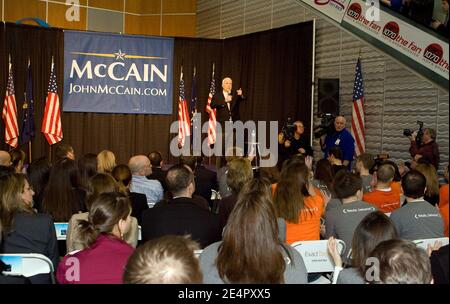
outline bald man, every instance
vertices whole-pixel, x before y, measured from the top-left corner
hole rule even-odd
[[[326,135],[325,143],[321,146],[324,153],[324,158],[328,158],[328,153],[331,148],[336,146],[340,148],[342,152],[342,160],[344,166],[350,166],[351,162],[352,162],[355,148],[355,141],[353,137],[349,131],[345,128],[346,124],[346,120],[344,116],[337,116],[334,121],[335,132],[329,135]],[[323,136],[321,139],[321,143],[323,143]]]
[[[239,108],[240,104],[244,99],[243,94],[241,89],[236,90],[235,94],[233,94],[232,89],[232,79],[226,76],[222,81],[222,90],[218,91],[213,97],[211,102],[211,106],[213,109],[217,109],[216,117],[217,121],[221,123],[223,129],[225,121],[235,121],[240,120]]]
[[[1,150],[0,151],[0,165],[3,166],[10,166],[12,164],[11,161],[11,157],[9,153],[5,151]]]
[[[132,175],[132,179],[130,188],[130,192],[145,194],[146,196],[149,207],[152,207],[163,198],[164,191],[162,186],[160,182],[153,179],[149,179],[146,177],[152,173],[150,160],[147,156],[143,155],[137,155],[130,158],[128,165],[131,171]]]

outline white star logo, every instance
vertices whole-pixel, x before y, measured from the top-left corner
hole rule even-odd
[[[116,53],[113,54],[116,56],[116,60],[120,60],[119,59],[123,61],[124,61],[125,57],[126,57],[126,53],[122,53],[121,49],[118,49],[120,50]]]

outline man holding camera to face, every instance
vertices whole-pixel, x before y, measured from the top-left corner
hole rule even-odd
[[[302,121],[295,121],[292,125],[288,125],[284,131],[279,133],[278,138],[279,145],[280,149],[280,154],[285,158],[289,158],[290,156],[300,154],[304,156],[313,156],[313,152],[307,138],[304,134],[304,125]]]
[[[412,167],[414,167],[417,163],[422,162],[431,163],[438,171],[439,163],[439,149],[437,143],[435,142],[436,136],[436,130],[429,128],[425,128],[421,136],[421,140],[416,140],[417,132],[412,133],[408,138],[409,138],[411,142],[409,150],[410,154],[412,158]]]

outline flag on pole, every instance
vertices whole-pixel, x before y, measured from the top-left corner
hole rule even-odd
[[[361,63],[360,56],[357,61],[354,86],[353,91],[352,121],[351,131],[356,143],[355,147],[356,155],[359,155],[365,152],[365,137],[364,106],[364,87],[362,75]]]
[[[52,58],[51,72],[49,81],[48,92],[45,108],[41,131],[44,134],[50,146],[62,140],[63,136],[61,120],[60,106],[59,101],[59,97],[57,92],[57,88],[56,75],[54,69],[54,64]]]
[[[215,87],[214,70],[214,66],[213,64],[213,69],[212,76],[208,98],[206,106],[206,111],[209,115],[208,134],[208,143],[209,145],[213,145],[216,141],[216,109],[212,109],[211,106],[212,99],[215,93]]]
[[[190,136],[190,121],[185,94],[185,89],[183,77],[183,72],[181,67],[179,90],[178,116],[179,127],[178,140],[178,145],[181,149],[184,145],[186,136]]]
[[[18,146],[18,139],[19,135],[18,131],[17,112],[17,107],[15,97],[15,93],[13,80],[12,67],[11,60],[9,60],[9,71],[7,84],[7,88],[3,107],[2,116],[5,126],[5,142],[12,147],[15,148]]]
[[[196,68],[194,67],[193,77],[191,89],[191,96],[190,111],[193,119],[194,115],[193,114],[197,112],[197,95],[196,72]]]
[[[31,66],[29,60],[28,65],[27,79],[25,97],[22,108],[23,108],[22,117],[22,127],[21,131],[20,140],[21,144],[25,144],[32,140],[35,136],[34,108],[34,105],[32,89],[32,75]]]

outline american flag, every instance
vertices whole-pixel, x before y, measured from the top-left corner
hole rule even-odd
[[[63,136],[61,118],[59,99],[57,91],[56,75],[54,69],[54,64],[52,61],[51,71],[48,89],[48,95],[46,101],[45,110],[41,130],[44,134],[49,144],[52,145],[62,140]]]
[[[181,69],[180,77],[179,92],[178,115],[179,128],[178,139],[178,144],[181,149],[185,143],[185,138],[190,135],[190,121],[185,94],[185,89],[182,70]]]
[[[9,66],[9,72],[7,86],[6,94],[3,107],[2,116],[5,126],[5,142],[9,145],[14,148],[18,146],[18,139],[19,135],[18,130],[17,113],[17,109],[15,97],[14,83],[13,82],[12,65],[10,61]]]
[[[355,79],[353,93],[352,121],[351,131],[356,143],[355,147],[356,155],[359,155],[365,152],[365,136],[364,113],[364,87],[362,75],[361,62],[359,57],[358,59],[356,69]]]
[[[206,107],[206,111],[209,115],[208,134],[208,143],[209,145],[213,145],[216,141],[216,109],[212,109],[211,106],[212,99],[215,93],[215,88],[214,69],[212,73],[212,78],[207,102]]]

